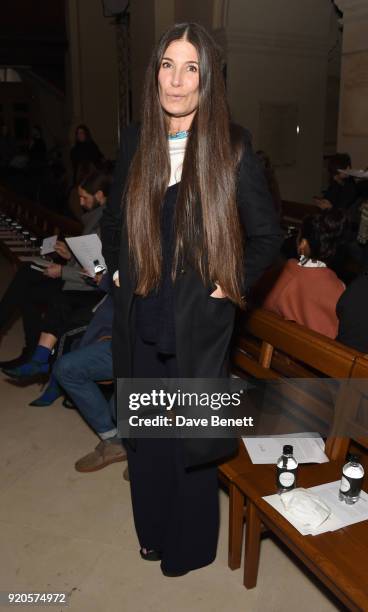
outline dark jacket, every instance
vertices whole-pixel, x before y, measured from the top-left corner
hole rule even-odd
[[[329,200],[334,208],[339,208],[343,210],[348,210],[351,206],[359,196],[357,185],[352,177],[347,177],[341,184],[333,179],[327,189],[324,195],[325,199]]]
[[[367,317],[368,301],[368,273],[364,272],[352,282],[341,296],[337,304],[336,311],[339,321],[339,325],[338,334],[336,339],[340,342],[348,346],[364,353],[368,353],[368,321]]]
[[[236,308],[230,300],[210,297],[211,287],[205,287],[196,271],[185,264],[178,275],[174,287],[176,354],[180,378],[219,378],[227,375],[229,347],[233,329]],[[137,126],[129,126],[122,135],[121,149],[115,172],[115,178],[101,224],[103,254],[111,275],[119,268],[120,288],[114,289],[115,309],[112,344],[113,348],[114,372],[116,377],[130,377],[132,373],[132,350],[134,339],[134,286],[129,267],[127,237],[122,225],[121,199],[130,164],[138,143],[139,131]],[[246,289],[250,288],[272,262],[279,250],[281,241],[281,232],[277,215],[265,181],[263,170],[252,150],[249,133],[243,129],[244,151],[240,164],[237,191],[238,208],[247,241],[246,248]],[[217,449],[213,451],[213,444],[222,440],[184,440],[188,448],[187,465],[193,465],[221,457],[221,444],[217,444]],[[206,444],[212,449],[206,455]],[[227,448],[224,440],[223,449]]]
[[[89,140],[82,142],[76,142],[71,149],[70,153],[70,157],[73,170],[73,181],[75,185],[78,179],[78,172],[80,167],[87,162],[93,163],[96,168],[103,159],[103,155],[97,145],[93,140]]]
[[[100,340],[104,337],[112,337],[112,331],[113,315],[114,307],[112,293],[113,287],[112,282],[108,274],[104,274],[98,287],[99,291],[105,291],[106,295],[101,300],[93,309],[94,314],[78,346],[80,348],[90,345]]]

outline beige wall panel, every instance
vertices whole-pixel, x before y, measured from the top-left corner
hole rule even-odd
[[[210,30],[211,30],[213,23],[213,10],[214,0],[175,0],[175,21],[179,23],[187,21],[195,21],[199,23]]]
[[[70,49],[69,60],[69,82],[71,86],[70,118],[72,126],[81,121],[86,123],[90,128],[94,138],[104,154],[108,157],[115,157],[118,138],[118,80],[116,34],[113,20],[104,18],[101,0],[68,0],[68,32]]]
[[[320,193],[321,185],[324,132],[326,76],[326,63],[318,58],[308,58],[288,56],[287,54],[271,55],[265,53],[248,51],[244,53],[228,52],[228,88],[230,104],[234,119],[252,130],[255,149],[262,145],[260,141],[260,104],[266,101],[271,104],[284,106],[295,104],[298,108],[298,122],[295,126],[295,133],[299,124],[299,133],[296,140],[295,163],[291,165],[277,168],[277,173],[283,198],[308,202],[315,195]]]
[[[353,166],[357,168],[365,168],[368,164],[368,34],[368,3],[356,0],[338,0],[338,5],[344,12],[343,50],[340,95],[340,105],[338,139],[338,147],[340,151],[345,151],[351,154]]]

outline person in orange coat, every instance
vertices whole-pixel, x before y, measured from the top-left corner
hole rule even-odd
[[[291,259],[287,261],[275,283],[266,297],[262,305],[266,309],[276,313],[288,320],[294,321],[311,329],[331,338],[336,338],[338,330],[338,319],[336,313],[336,305],[345,288],[344,284],[328,266],[335,253],[338,240],[342,235],[345,225],[345,214],[339,210],[326,210],[319,213],[309,215],[304,218],[298,237],[298,248],[299,260]]]

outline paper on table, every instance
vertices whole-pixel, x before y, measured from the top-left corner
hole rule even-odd
[[[41,251],[42,255],[46,255],[55,251],[55,247],[58,235],[53,235],[55,236],[51,236],[44,239],[43,240],[41,247]]]
[[[327,504],[331,510],[331,515],[321,526],[314,530],[305,528],[288,514],[283,505],[279,494],[271,495],[262,498],[273,507],[297,529],[303,535],[316,535],[330,531],[334,531],[362,521],[368,520],[368,494],[362,490],[359,500],[353,505],[348,505],[338,499],[338,495],[340,484],[340,480],[309,488],[308,490],[314,493]]]
[[[275,464],[282,453],[283,447],[286,443],[293,445],[294,456],[299,463],[324,463],[329,461],[324,451],[325,446],[322,438],[314,433],[303,433],[303,437],[295,437],[290,435],[271,437],[244,437],[243,441],[251,459],[254,464]]]
[[[76,237],[66,238],[66,242],[79,262],[82,268],[84,268],[89,275],[95,277],[95,271],[94,261],[98,260],[100,264],[105,265],[105,261],[102,255],[102,244],[97,234],[92,234]]]

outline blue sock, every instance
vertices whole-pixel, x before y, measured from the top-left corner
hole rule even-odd
[[[47,373],[49,370],[49,365],[48,361],[51,354],[51,350],[45,347],[38,345],[30,360],[26,363],[10,370],[4,370],[5,373],[11,376],[20,377],[18,378],[27,377]]]
[[[48,348],[40,345],[38,345],[35,350],[31,358],[32,361],[35,361],[41,363],[47,363],[49,359],[51,353],[51,349]]]

